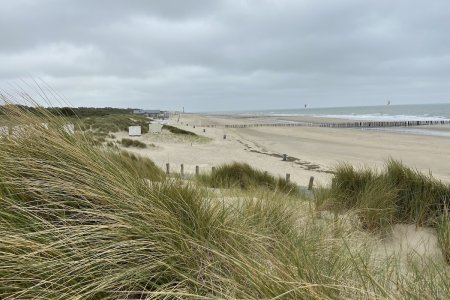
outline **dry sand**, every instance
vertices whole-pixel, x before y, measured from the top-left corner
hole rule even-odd
[[[434,176],[446,182],[450,182],[450,138],[417,135],[357,129],[341,129],[310,127],[288,127],[224,128],[219,126],[225,124],[242,124],[268,122],[273,120],[260,118],[255,119],[226,117],[212,117],[184,114],[179,121],[175,119],[169,120],[171,124],[205,137],[211,140],[188,137],[179,137],[166,133],[160,135],[146,134],[136,139],[158,146],[145,149],[129,149],[153,160],[159,166],[165,168],[165,163],[170,163],[172,171],[179,172],[180,164],[184,164],[185,173],[194,173],[197,164],[203,172],[210,171],[212,166],[235,161],[245,162],[257,168],[282,176],[287,173],[291,174],[291,180],[303,186],[307,185],[310,176],[315,176],[315,183],[326,185],[330,183],[331,177],[330,171],[340,162],[348,162],[357,166],[368,166],[381,168],[389,157],[403,161],[407,165],[425,172],[431,171]],[[201,126],[206,124],[218,124],[218,128],[206,128],[205,134]],[[286,154],[291,158],[286,162],[281,160],[281,154]],[[439,127],[439,130],[449,130],[449,127]],[[118,139],[127,135],[119,134]]]

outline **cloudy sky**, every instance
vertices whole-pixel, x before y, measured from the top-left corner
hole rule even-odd
[[[104,106],[173,109],[184,107],[190,111],[273,109],[278,108],[300,108],[306,103],[311,107],[385,104],[388,99],[394,104],[425,103],[449,103],[450,97],[450,0],[421,1],[409,0],[205,0],[153,1],[91,0],[2,0],[0,7],[0,88],[6,89],[37,78],[60,93],[74,106]]]

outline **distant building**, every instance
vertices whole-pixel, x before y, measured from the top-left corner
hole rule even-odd
[[[153,118],[154,119],[165,119],[169,117],[169,113],[165,111],[155,110],[144,110],[138,109],[140,110],[135,110],[134,109],[133,114],[138,115],[142,115]]]

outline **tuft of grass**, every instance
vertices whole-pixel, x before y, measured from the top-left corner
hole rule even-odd
[[[347,164],[342,164],[337,167],[332,187],[328,190],[324,189],[316,195],[316,205],[318,209],[347,210],[356,210],[363,228],[370,230],[381,230],[395,223],[414,223],[419,226],[429,226],[436,227],[439,235],[439,242],[443,255],[448,259],[450,250],[449,242],[448,213],[447,208],[450,202],[450,185],[447,185],[436,179],[430,174],[424,174],[408,167],[397,161],[390,159],[387,163],[384,172],[379,172],[366,168],[358,170]]]
[[[123,146],[128,148],[129,147],[146,148],[147,146],[146,144],[138,140],[130,139],[126,138],[122,138],[121,141],[121,143]]]
[[[366,168],[358,170],[347,164],[342,164],[337,167],[331,191],[333,203],[327,203],[339,209],[349,209],[353,208],[360,209],[382,207],[387,208],[380,211],[379,218],[386,220],[392,220],[392,222],[412,222],[418,225],[431,225],[442,210],[443,205],[448,205],[450,198],[450,186],[445,184],[440,181],[433,178],[431,174],[426,175],[405,166],[400,162],[393,160],[388,160],[384,172],[379,172]],[[380,215],[385,212],[385,216]]]
[[[165,178],[165,173],[158,167],[157,167],[153,161],[147,158],[142,157],[126,151],[115,151],[113,152],[106,152],[107,158],[119,165],[119,170],[125,170],[134,176],[138,178],[144,178],[153,181],[163,181]]]
[[[441,213],[444,205],[449,206],[450,202],[450,186],[443,183],[437,179],[433,178],[431,174],[424,174],[416,170],[404,166],[401,162],[390,159],[387,164],[386,172],[384,175],[386,181],[396,187],[397,191],[396,204],[397,208],[396,219],[405,222],[414,222],[420,225],[432,225],[433,220]]]
[[[292,194],[298,193],[298,187],[293,183],[288,182],[283,178],[274,176],[266,172],[252,168],[249,164],[235,162],[231,164],[225,164],[217,167],[214,171],[209,174],[203,174],[198,177],[199,181],[208,186],[216,188],[237,188],[246,189],[258,187],[281,191],[285,193]]]
[[[390,225],[394,223],[397,208],[395,204],[396,202],[397,192],[396,188],[388,184],[383,179],[375,179],[366,185],[358,198],[355,207],[363,228],[368,230],[375,231],[382,230]]]
[[[362,193],[377,175],[374,171],[368,168],[364,168],[360,170],[356,170],[353,166],[349,164],[341,163],[336,167],[334,179],[334,184],[332,187],[332,192],[335,199],[335,205],[342,209],[348,209],[356,206]]]
[[[184,130],[174,126],[168,125],[163,125],[162,129],[165,129],[169,131],[174,134],[188,135],[192,136],[196,136],[198,135],[193,132]]]

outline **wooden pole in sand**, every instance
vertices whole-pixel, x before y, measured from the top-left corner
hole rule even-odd
[[[199,166],[196,166],[195,169],[195,173],[197,177],[199,174]]]
[[[180,166],[180,172],[181,176],[184,176],[184,166],[182,163]]]
[[[168,163],[166,163],[166,174],[168,175],[170,172],[170,164]]]
[[[290,181],[290,174],[288,173],[286,173],[286,182],[289,183]]]
[[[287,161],[287,154],[283,154],[283,161]]]
[[[314,176],[311,176],[309,181],[308,190],[312,190],[313,186],[314,178]]]
[[[216,169],[213,165],[212,170],[212,172],[215,172],[215,168]]]

